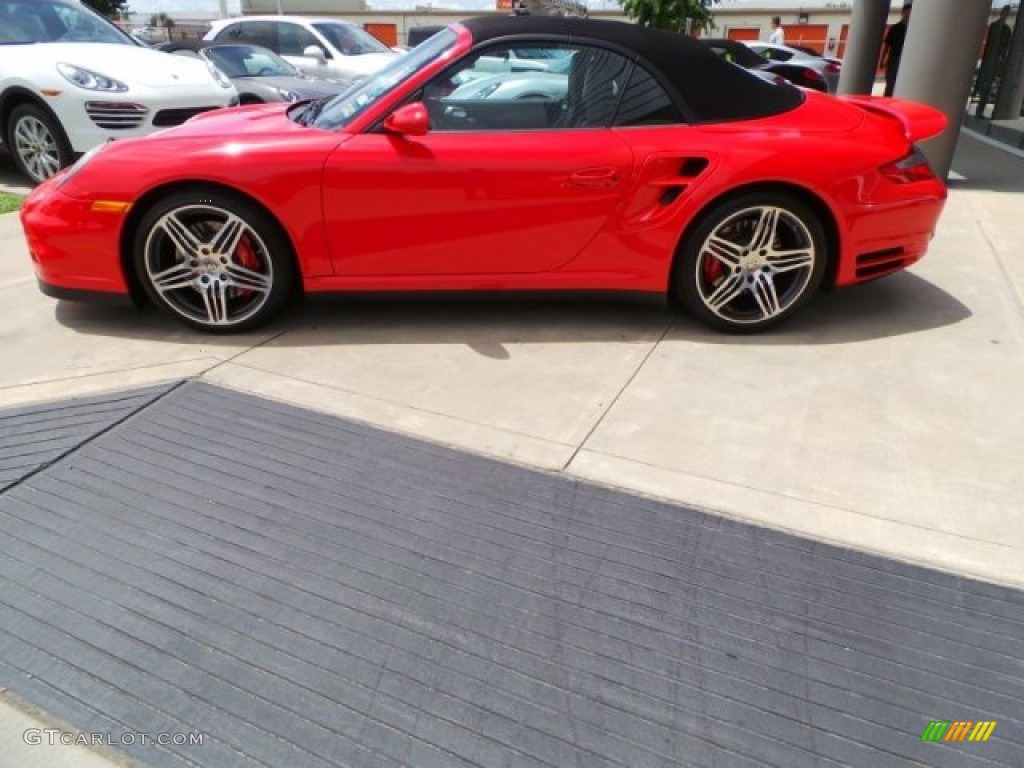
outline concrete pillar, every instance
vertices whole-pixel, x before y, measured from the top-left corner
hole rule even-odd
[[[851,15],[851,20],[838,89],[838,94],[870,94],[873,87],[890,8],[890,0],[856,0]]]
[[[1019,11],[1014,26],[1010,49],[999,91],[999,95],[992,115],[993,119],[1016,119],[1020,117],[1024,101],[1024,23],[1024,14]]]
[[[992,0],[927,0],[914,4],[893,97],[917,101],[936,107],[945,113],[949,121],[946,132],[920,144],[940,178],[948,175],[970,92],[978,55],[988,24]]]

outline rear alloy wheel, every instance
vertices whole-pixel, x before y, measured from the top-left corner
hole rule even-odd
[[[824,231],[819,219],[807,206],[792,196],[780,193],[751,193],[734,199],[710,211],[686,240],[676,266],[675,287],[685,308],[707,324],[730,332],[749,333],[761,331],[780,323],[791,315],[813,295],[821,283],[827,260]]]
[[[267,214],[243,199],[220,191],[198,191],[172,195],[147,211],[140,222],[135,235],[134,266],[146,292],[159,307],[191,326],[208,332],[227,333],[250,329],[265,322],[278,311],[288,297],[295,275],[289,244],[277,226],[267,220]]]
[[[22,104],[14,109],[8,122],[8,145],[21,172],[34,183],[38,184],[54,176],[60,170],[73,162],[73,154],[58,123],[43,109],[33,104]]]

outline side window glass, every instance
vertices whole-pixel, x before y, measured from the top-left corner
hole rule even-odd
[[[275,44],[273,38],[273,28],[269,22],[255,21],[253,22],[244,22],[238,25],[239,30],[237,35],[232,35],[227,39],[232,39],[241,42],[245,42],[273,49]]]
[[[316,46],[322,49],[323,47],[310,31],[296,24],[280,23],[278,27],[280,54],[302,56],[305,49],[309,46]]]
[[[614,122],[615,126],[636,126],[674,124],[684,122],[682,116],[665,91],[649,73],[641,66],[635,66],[633,70],[627,87],[619,103]]]
[[[262,72],[265,73],[269,71],[276,74],[282,74],[280,71],[283,65],[279,63],[280,60],[271,59],[267,54],[260,52],[254,51],[249,55],[245,56],[242,61],[242,68],[244,73],[248,75],[258,75]]]
[[[433,129],[440,131],[477,131],[541,130],[610,127],[615,107],[624,90],[632,66],[623,56],[603,49],[546,42],[533,45],[516,42],[514,49],[506,45],[491,46],[442,74],[424,89],[423,100],[430,114]]]
[[[611,125],[613,115],[626,87],[633,65],[621,55],[604,49],[594,48],[581,48],[575,57],[570,69],[565,121],[566,127],[579,128],[607,127]]]
[[[227,40],[236,40],[240,37],[242,30],[241,24],[235,23],[225,27],[213,38],[218,41]]]

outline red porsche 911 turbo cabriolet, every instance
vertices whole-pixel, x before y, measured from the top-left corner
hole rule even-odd
[[[766,81],[720,58],[696,39],[624,23],[564,18],[487,17],[454,24],[349,90],[326,100],[218,110],[152,136],[107,143],[34,191],[20,214],[42,291],[60,298],[121,297],[151,301],[188,325],[217,333],[253,328],[301,293],[418,291],[626,291],[666,294],[709,325],[736,332],[763,330],[789,317],[820,287],[859,283],[904,268],[924,255],[945,201],[945,186],[913,143],[943,131],[946,118],[937,110],[912,102],[872,97],[838,98]],[[483,77],[479,88],[459,87]]]

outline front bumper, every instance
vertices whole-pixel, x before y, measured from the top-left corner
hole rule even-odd
[[[132,94],[131,97],[118,95],[76,95],[74,99],[61,96],[47,102],[60,121],[76,154],[81,154],[107,141],[145,136],[160,130],[182,124],[191,117],[203,112],[238,105],[237,91],[224,89],[223,93],[212,94],[184,88],[177,92],[170,89],[160,94]]]
[[[74,199],[59,191],[60,175],[36,188],[25,201],[20,216],[33,266],[43,292],[53,296],[57,291],[108,294],[119,294],[127,298],[129,291],[120,261],[120,237],[127,212],[96,211],[92,201]]]
[[[47,283],[37,277],[37,282],[40,292],[49,297],[61,300],[130,307],[137,305],[132,297],[127,294],[104,292],[104,291],[76,289],[63,287]]]

